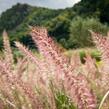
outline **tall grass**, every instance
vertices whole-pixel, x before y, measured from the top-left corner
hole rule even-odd
[[[31,27],[31,33],[30,33],[35,43],[38,48],[39,54],[39,56],[37,56],[33,53],[26,47],[19,42],[15,42],[17,48],[21,51],[24,56],[20,58],[17,59],[17,64],[15,61],[14,63],[13,54],[10,45],[9,38],[5,30],[3,34],[4,48],[4,55],[0,57],[0,109],[97,109],[104,94],[105,94],[109,87],[108,85],[105,85],[109,82],[108,77],[109,79],[108,72],[108,60],[109,62],[108,53],[108,39],[105,38],[99,34],[91,31],[92,37],[98,49],[102,52],[101,59],[101,65],[97,65],[97,64],[93,57],[92,57],[88,54],[86,54],[84,63],[82,63],[80,58],[78,54],[74,54],[70,57],[66,56],[62,49],[54,41],[48,34],[46,28],[38,27]],[[105,101],[105,109],[106,107],[107,109],[108,105]],[[103,103],[103,101],[100,106],[100,108]]]

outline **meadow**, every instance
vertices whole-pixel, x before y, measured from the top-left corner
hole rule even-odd
[[[30,34],[34,42],[38,48],[38,52],[37,55],[30,50],[19,42],[14,42],[17,48],[22,54],[22,56],[15,59],[14,58],[12,49],[11,49],[8,35],[6,31],[3,32],[3,42],[4,48],[3,53],[0,57],[0,109],[108,109],[109,105],[108,101],[109,79],[109,42],[108,37],[102,36],[101,34],[90,31],[92,39],[95,44],[97,48],[92,49],[78,50],[68,52],[57,44],[48,34],[47,29],[42,27],[31,27],[30,26],[31,30]],[[95,51],[98,49],[97,53]]]

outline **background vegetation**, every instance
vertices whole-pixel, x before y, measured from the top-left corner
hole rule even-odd
[[[91,40],[90,41],[90,36],[88,32],[88,29],[91,29],[101,33],[106,34],[108,30],[109,18],[109,1],[107,0],[81,0],[81,1],[72,7],[71,8],[61,9],[56,10],[38,7],[36,7],[30,6],[26,4],[21,4],[19,3],[14,6],[10,9],[8,9],[5,13],[4,11],[0,17],[0,34],[2,33],[3,29],[6,29],[9,33],[11,42],[15,40],[19,40],[29,47],[33,48],[35,47],[32,40],[29,35],[28,32],[28,25],[34,25],[43,26],[47,27],[51,36],[60,43],[62,44],[62,46],[68,49],[73,48],[84,47],[89,46],[93,46],[93,44]],[[0,36],[0,47],[2,48],[2,39]]]

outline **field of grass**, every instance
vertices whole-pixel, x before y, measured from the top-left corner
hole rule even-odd
[[[73,50],[66,51],[59,47],[51,38],[47,36],[47,30],[44,28],[36,27],[32,27],[31,35],[35,43],[37,44],[39,52],[38,53],[34,53],[26,47],[19,42],[15,42],[18,51],[14,53],[16,56],[16,60],[14,60],[12,50],[10,47],[10,45],[7,33],[5,31],[3,34],[4,49],[2,54],[0,57],[0,109],[108,109],[109,105],[108,101],[109,77],[109,50],[107,49],[109,46],[108,40],[100,35],[93,32],[91,32],[92,36],[98,50],[95,48],[89,48]]]

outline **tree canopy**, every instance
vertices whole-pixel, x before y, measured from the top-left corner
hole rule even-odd
[[[43,26],[47,27],[50,35],[56,40],[61,43],[64,47],[69,48],[71,48],[75,46],[70,46],[69,40],[72,39],[71,37],[73,33],[73,29],[70,28],[73,28],[75,30],[74,26],[72,27],[75,23],[74,19],[78,16],[84,19],[88,19],[86,18],[93,19],[98,19],[96,23],[98,23],[97,25],[101,24],[104,28],[105,24],[105,23],[109,24],[109,0],[81,0],[81,1],[73,6],[74,7],[63,9],[57,9],[57,10],[39,7],[34,7],[27,4],[21,4],[19,3],[15,5],[11,8],[1,14],[0,19],[0,36],[2,32],[5,28],[9,33],[11,42],[12,41],[17,40],[19,40],[26,44],[27,45],[31,46],[33,43],[29,36],[28,25],[37,26]],[[2,42],[1,41],[1,36],[0,39],[0,46]],[[108,28],[107,25],[106,27]],[[85,36],[80,36],[83,37]],[[108,30],[107,28],[106,30]],[[73,38],[75,38],[74,36]],[[73,23],[74,21],[74,24]]]

